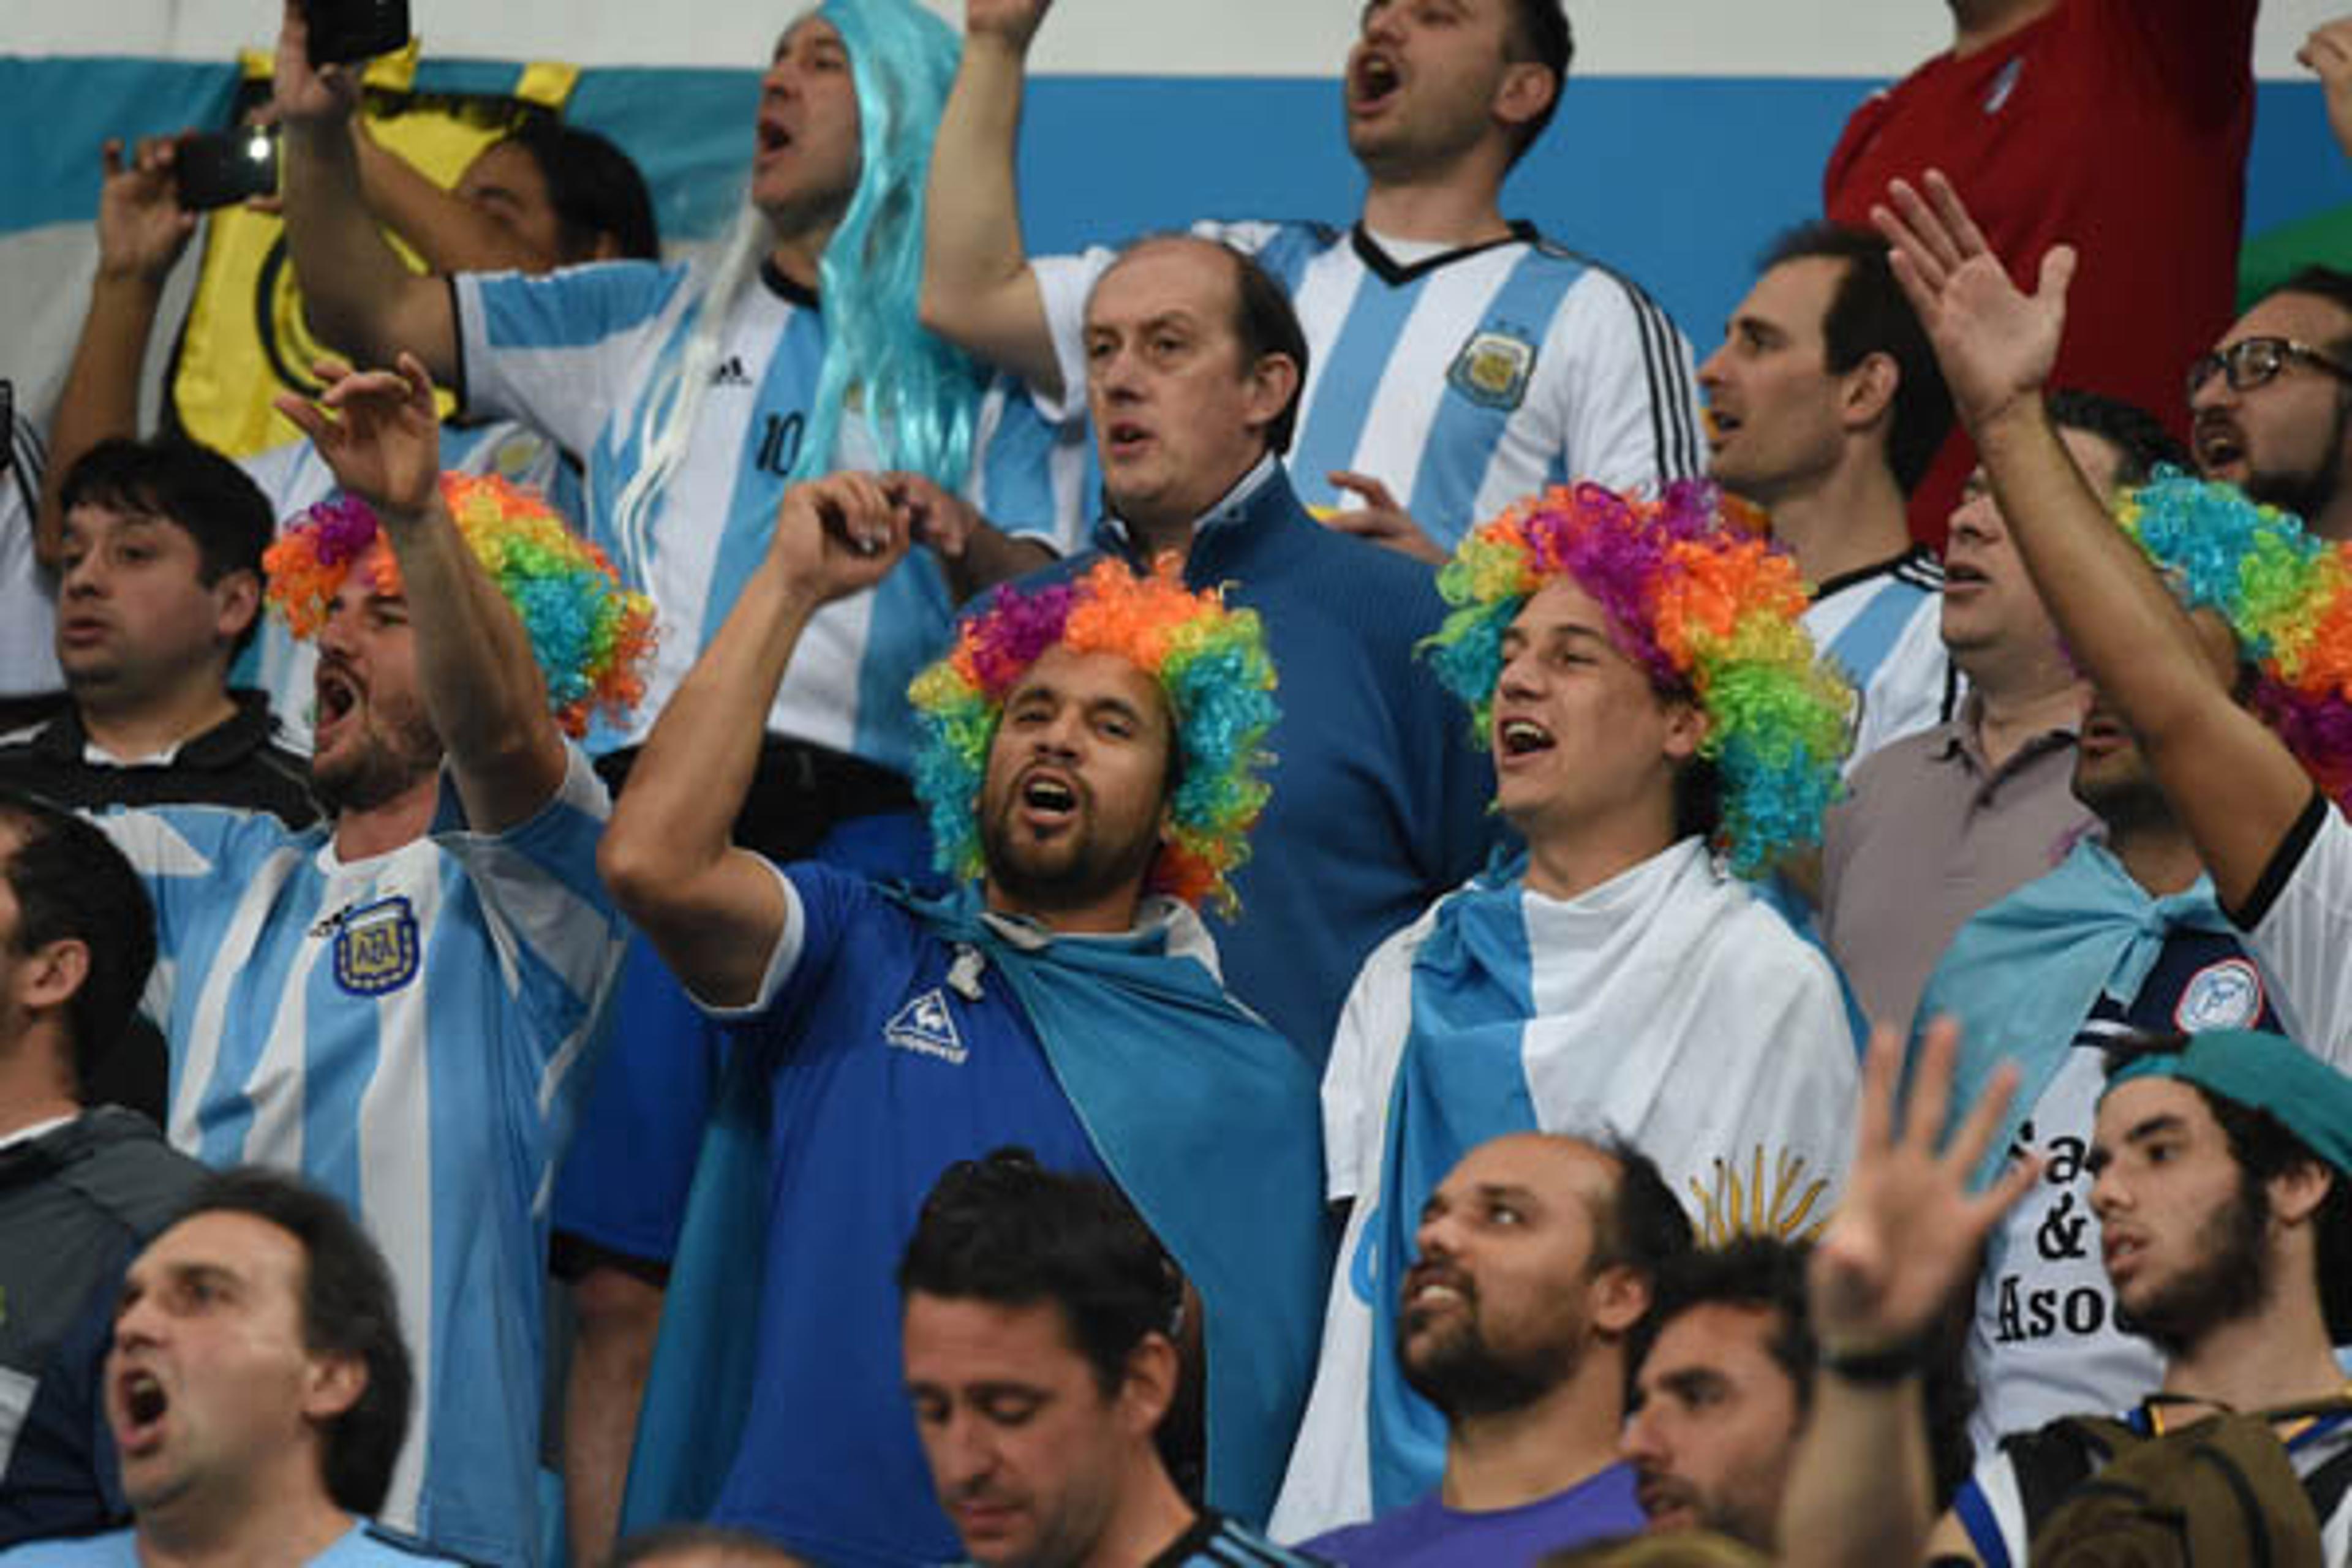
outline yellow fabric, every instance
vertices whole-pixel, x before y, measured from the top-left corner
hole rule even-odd
[[[275,394],[289,389],[309,394],[319,390],[310,367],[327,352],[304,322],[279,216],[239,207],[218,209],[209,219],[196,289],[180,341],[169,392],[178,421],[191,436],[231,456],[246,456],[295,439],[300,433],[270,405]],[[508,131],[524,105],[560,110],[577,82],[576,68],[544,61],[518,68],[513,85],[503,96],[416,94],[418,46],[413,39],[407,49],[369,62],[362,113],[374,140],[445,187],[453,185],[474,158]],[[265,52],[246,51],[239,63],[248,88],[268,83],[274,61]],[[413,251],[387,229],[394,248],[417,271],[425,270]],[[446,391],[439,398],[446,416],[455,402]]]

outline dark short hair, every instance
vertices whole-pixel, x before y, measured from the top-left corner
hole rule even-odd
[[[1694,1231],[1687,1214],[1651,1157],[1614,1136],[1597,1142],[1581,1140],[1616,1163],[1620,1170],[1607,1207],[1595,1213],[1596,1237],[1593,1268],[1631,1267],[1654,1282],[1669,1261],[1686,1255],[1694,1246]]]
[[[413,1391],[412,1362],[402,1335],[391,1273],[380,1250],[339,1201],[287,1173],[247,1165],[216,1173],[202,1181],[177,1218],[182,1221],[209,1213],[244,1214],[264,1221],[295,1237],[306,1258],[300,1301],[304,1343],[309,1352],[357,1358],[366,1369],[366,1386],[353,1405],[324,1427],[321,1466],[325,1489],[339,1509],[371,1517],[382,1509],[404,1440]]]
[[[1894,362],[1897,374],[1886,458],[1899,487],[1907,497],[1920,483],[1953,426],[1954,407],[1933,348],[1892,271],[1887,243],[1874,232],[1813,220],[1780,235],[1764,256],[1763,271],[1793,261],[1819,258],[1844,264],[1822,322],[1826,369],[1840,374],[1852,370],[1873,353],[1885,353]]]
[[[1236,304],[1233,325],[1246,364],[1253,365],[1269,353],[1290,358],[1297,369],[1297,381],[1288,401],[1266,429],[1269,448],[1277,455],[1287,453],[1293,442],[1309,363],[1309,351],[1305,332],[1286,289],[1256,258],[1221,242],[1218,247],[1233,258],[1235,268]]]
[[[1505,49],[1509,63],[1534,63],[1543,68],[1553,79],[1554,92],[1543,112],[1518,129],[1510,153],[1515,163],[1541,135],[1553,118],[1564,91],[1575,49],[1571,25],[1561,0],[1509,0]]]
[[[105,834],[84,819],[14,791],[0,790],[0,821],[15,828],[21,841],[0,866],[17,907],[16,951],[23,954],[58,940],[79,941],[89,952],[88,973],[66,1009],[76,1095],[87,1095],[97,1066],[130,1027],[156,957],[155,913],[145,886],[128,861]]]
[[[2315,1215],[2315,1268],[2323,1319],[2333,1344],[2352,1343],[2352,1175],[2328,1163],[2269,1112],[2227,1099],[2198,1083],[2178,1079],[2199,1094],[2222,1130],[2231,1157],[2242,1172],[2242,1193],[2263,1218],[2271,1213],[2267,1182],[2305,1165],[2316,1166],[2330,1177],[2329,1190]],[[2107,1048],[2105,1068],[2109,1077],[2147,1056],[2177,1054],[2188,1048],[2189,1037],[2183,1034],[2147,1032],[2125,1037]]]
[[[275,536],[275,519],[269,500],[238,465],[215,451],[184,437],[167,435],[141,439],[112,437],[91,447],[67,472],[58,495],[62,511],[87,505],[158,517],[192,537],[199,552],[199,580],[209,587],[232,572],[263,575],[262,557]],[[261,618],[257,599],[254,620],[237,638],[233,652],[241,651],[257,633]]]
[[[2147,483],[2158,464],[2186,470],[2191,466],[2188,447],[2152,415],[2135,405],[2110,396],[2074,388],[2052,391],[2047,400],[2050,417],[2057,427],[2079,431],[2108,442],[2118,453],[2117,482],[2130,487]]]
[[[2321,299],[2352,316],[2352,271],[2313,263],[2299,269],[2262,297],[2266,300],[2280,294],[2295,294]],[[2352,322],[2324,347],[2342,355],[2352,356]]]
[[[1796,1387],[1800,1410],[1810,1410],[1812,1375],[1819,1353],[1811,1330],[1806,1289],[1806,1270],[1811,1253],[1810,1246],[1761,1236],[1742,1236],[1721,1247],[1696,1249],[1671,1260],[1661,1273],[1652,1316],[1650,1343],[1675,1319],[1703,1306],[1718,1305],[1773,1314],[1773,1328],[1764,1342],[1772,1361]]]
[[[532,115],[503,139],[530,154],[547,184],[550,200],[559,220],[565,264],[590,259],[598,238],[610,234],[624,258],[659,260],[659,237],[653,199],[639,167],[615,143],[601,134],[564,123],[550,116]]]
[[[901,1295],[977,1300],[1012,1309],[1051,1302],[1060,1309],[1072,1343],[1086,1357],[1106,1395],[1120,1387],[1133,1350],[1150,1333],[1176,1339],[1183,1289],[1182,1276],[1124,1196],[1102,1181],[1045,1171],[1028,1150],[1010,1147],[950,1165],[929,1192],[897,1274]]]

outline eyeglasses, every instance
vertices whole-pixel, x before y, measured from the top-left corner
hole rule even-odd
[[[2225,374],[2231,390],[2246,392],[2273,381],[2290,361],[2304,363],[2351,383],[2352,368],[2298,341],[2272,336],[2246,338],[2221,351],[2207,353],[2193,363],[2187,375],[2187,391],[2191,398],[2217,374]]]

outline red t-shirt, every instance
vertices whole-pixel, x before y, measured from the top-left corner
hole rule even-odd
[[[1948,174],[1994,246],[2029,288],[2049,247],[2066,242],[2081,252],[2054,384],[2130,400],[2185,434],[2184,374],[2231,321],[2253,100],[2251,47],[2258,0],[2063,0],[2050,15],[1962,60],[1944,54],[1867,100],[1852,115],[1824,172],[1824,210],[1833,221],[1864,226],[1892,176],[1916,182],[1931,165]],[[1938,545],[1973,455],[1957,430],[1910,508],[1915,535]]]

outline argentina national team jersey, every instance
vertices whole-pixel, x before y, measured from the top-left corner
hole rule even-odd
[[[511,420],[495,420],[471,424],[444,424],[440,433],[440,463],[446,471],[494,476],[540,491],[575,530],[582,515],[579,475],[547,437]],[[294,637],[279,616],[264,614],[255,639],[236,659],[230,684],[264,690],[280,724],[283,742],[307,753],[310,749],[316,643]],[[297,440],[257,453],[238,464],[266,496],[281,528],[315,505],[342,495],[331,470],[309,440]]]
[[[1424,531],[1448,550],[1474,523],[1549,485],[1589,479],[1621,489],[1654,490],[1665,481],[1696,475],[1701,463],[1690,346],[1662,309],[1630,280],[1541,237],[1530,225],[1514,225],[1511,238],[1399,265],[1365,231],[1300,222],[1200,223],[1192,231],[1253,254],[1290,292],[1310,351],[1296,441],[1286,459],[1302,499],[1313,509],[1353,509],[1362,500],[1328,482],[1331,470],[1357,471],[1380,479]],[[1085,374],[1082,337],[1086,297],[1115,254],[1099,248],[1078,257],[1037,258],[1034,262],[1070,407],[1080,404]]]
[[[341,860],[326,826],[291,834],[270,817],[200,807],[113,813],[97,819],[141,872],[157,906],[160,958],[146,1005],[163,1025],[172,1052],[171,1142],[215,1168],[251,1162],[293,1170],[348,1205],[388,1257],[418,1393],[383,1518],[470,1559],[528,1563],[533,1551],[547,1186],[623,947],[623,927],[595,873],[594,850],[608,809],[604,789],[576,751],[559,795],[529,820],[494,837],[470,833],[447,774],[431,834],[373,859]]]
[[[625,488],[644,460],[640,412],[693,327],[694,276],[687,266],[618,261],[541,277],[460,275],[453,280],[467,408],[520,419],[551,434],[583,465],[587,531],[655,602],[661,631],[635,729],[604,743],[640,742],[763,557],[788,476],[798,460],[826,348],[825,327],[814,297],[770,268],[739,297],[699,406],[688,451],[645,527],[624,537],[616,510]],[[823,607],[810,622],[768,716],[768,730],[905,772],[911,758],[914,725],[903,695],[912,678],[948,648],[954,606],[930,552],[917,548],[877,588]],[[1000,381],[983,397],[965,495],[1001,530],[1066,550],[1076,540],[1084,464],[1082,431],[1048,425],[1030,400]],[[871,468],[877,463],[861,418],[845,417],[830,468]]]
[[[1957,677],[1940,636],[1942,568],[1932,553],[1919,546],[1898,556],[1817,585],[1802,621],[1817,649],[1843,673],[1860,698],[1853,743],[1844,766],[1848,778],[1863,759],[1888,742],[1943,722],[1958,710]]]

